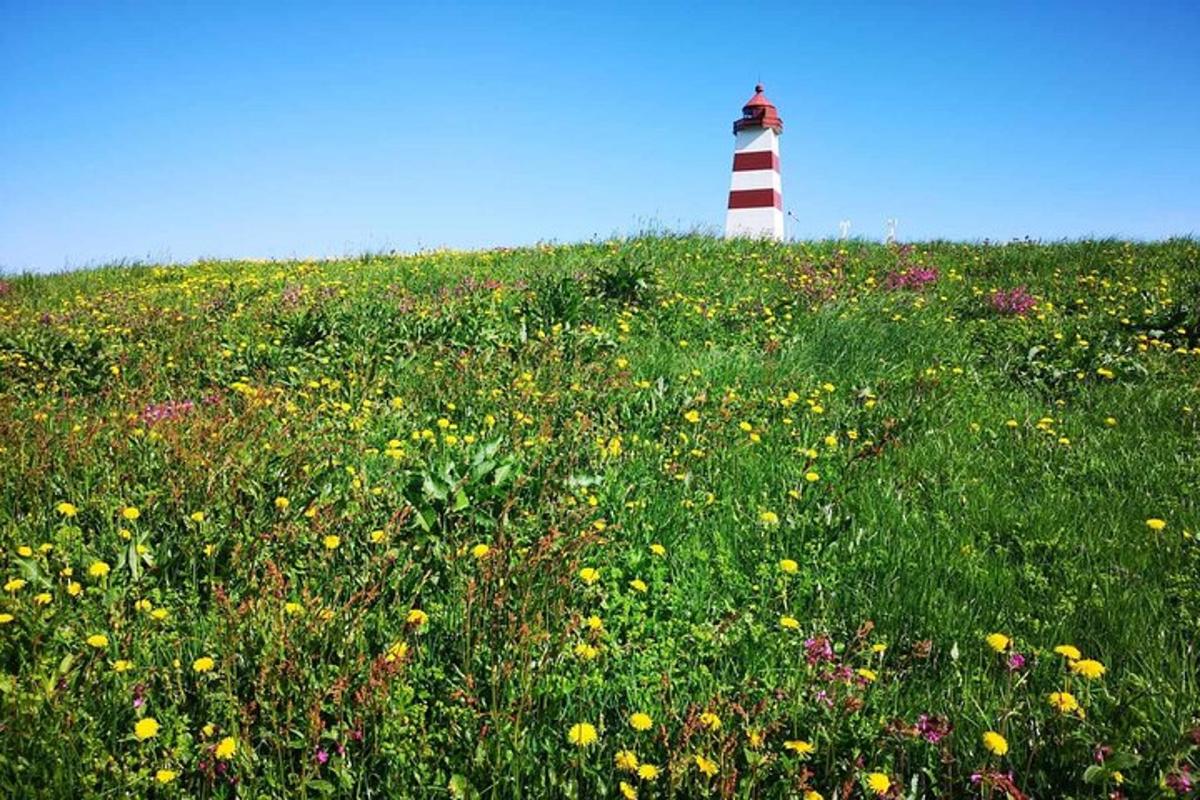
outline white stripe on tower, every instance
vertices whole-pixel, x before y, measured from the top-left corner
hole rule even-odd
[[[782,188],[779,167],[778,138],[782,131],[782,122],[773,106],[765,97],[759,84],[755,94],[743,109],[743,117],[734,123],[735,148],[731,186],[727,207],[726,238],[751,237],[781,240],[783,236]]]

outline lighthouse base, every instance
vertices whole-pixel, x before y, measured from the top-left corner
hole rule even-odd
[[[772,207],[758,208],[728,209],[725,227],[725,238],[754,238],[761,239],[765,238],[780,241],[784,238],[784,220],[782,210]]]

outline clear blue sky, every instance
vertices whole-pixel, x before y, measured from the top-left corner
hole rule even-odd
[[[0,268],[51,270],[124,258],[187,260],[209,256],[288,257],[439,246],[470,247],[575,240],[658,227],[721,226],[733,144],[730,124],[760,78],[786,123],[781,146],[789,236],[836,236],[839,219],[851,219],[854,233],[878,239],[887,217],[898,217],[900,238],[1070,237],[1107,234],[1146,238],[1200,232],[1200,3],[891,3],[845,9],[826,3],[459,3],[56,2],[0,0]]]

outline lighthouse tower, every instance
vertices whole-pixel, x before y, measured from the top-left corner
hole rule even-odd
[[[744,105],[742,117],[733,123],[733,131],[736,137],[732,176],[725,230],[726,238],[743,237],[783,239],[784,227],[778,141],[784,127],[775,107],[763,94],[763,85],[755,86],[755,95]]]

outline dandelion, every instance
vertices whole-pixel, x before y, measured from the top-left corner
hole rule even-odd
[[[1074,673],[1080,675],[1089,680],[1097,679],[1106,673],[1106,668],[1101,662],[1091,659],[1085,659],[1070,662],[1070,670]]]
[[[633,772],[637,770],[639,763],[636,754],[628,750],[621,750],[616,753],[614,759],[616,768],[623,771]]]
[[[1075,712],[1080,708],[1076,699],[1070,692],[1062,692],[1053,692],[1048,697],[1048,701],[1052,708],[1063,714]]]
[[[598,740],[598,735],[596,729],[591,723],[585,722],[581,722],[572,725],[568,732],[568,741],[575,746],[582,748],[589,746]]]
[[[642,764],[637,769],[637,773],[640,778],[645,781],[653,781],[659,776],[660,772],[659,768],[657,766],[650,764]]]
[[[648,714],[641,712],[634,712],[629,718],[629,723],[631,727],[638,731],[645,731],[650,729],[653,724],[652,718]]]
[[[68,518],[72,518],[76,516],[78,512],[78,508],[70,502],[60,502],[55,507],[57,512],[61,515]]]
[[[887,643],[878,642],[873,644],[871,648],[873,653],[880,655],[884,654],[887,648]]]
[[[815,790],[806,790],[803,796],[803,800],[825,800],[823,795]]]
[[[71,597],[78,596],[83,590],[82,586],[79,582],[71,581],[67,585],[67,592]]]
[[[290,616],[299,616],[303,614],[305,609],[301,603],[293,601],[285,602],[284,609],[285,613]]]
[[[369,539],[371,543],[378,544],[384,541],[386,535],[384,530],[374,530],[369,533]]]
[[[1067,659],[1072,661],[1080,659],[1082,656],[1081,652],[1075,647],[1072,645],[1066,644],[1057,646],[1054,648],[1054,652],[1067,658]]]
[[[215,749],[215,758],[222,760],[228,760],[236,753],[236,742],[235,738],[231,736],[227,736],[219,741]]]
[[[586,642],[580,642],[575,646],[573,651],[576,656],[585,661],[589,661],[595,659],[600,653],[599,649]]]
[[[134,734],[139,741],[143,741],[155,737],[159,731],[160,725],[153,717],[147,717],[140,720],[135,724]]]
[[[413,609],[408,612],[406,619],[406,622],[410,625],[417,627],[423,626],[427,623],[429,618],[427,613],[420,609]]]
[[[475,545],[471,550],[471,554],[475,559],[480,560],[487,556],[490,551],[489,545],[482,543]]]
[[[1011,639],[1006,635],[999,633],[991,633],[986,637],[985,641],[995,652],[1000,653],[1006,650],[1011,643]]]
[[[330,534],[324,537],[322,541],[325,549],[331,551],[336,550],[340,545],[340,536]]]
[[[800,627],[800,622],[793,617],[785,615],[780,617],[779,623],[781,628],[789,630],[798,630]]]
[[[596,568],[588,567],[584,567],[578,573],[579,577],[585,584],[590,585],[594,584],[599,579],[599,572]]]
[[[193,670],[197,673],[205,673],[214,669],[215,663],[211,657],[203,656],[194,660],[193,665]]]
[[[632,579],[629,584],[631,588],[640,593],[644,593],[648,591],[648,587],[646,583],[640,579]]]
[[[126,672],[132,668],[132,662],[124,659],[119,659],[113,662],[113,671],[119,674]]]
[[[0,624],[9,624],[14,621],[15,617],[11,614],[6,612],[4,613],[0,613]]]
[[[785,558],[779,561],[779,569],[786,574],[796,574],[798,571],[798,563],[794,560],[789,558]]]
[[[110,573],[111,569],[110,565],[103,561],[96,561],[91,564],[88,569],[89,576],[95,578],[104,578]]]
[[[986,749],[997,756],[1003,757],[1008,752],[1009,746],[1007,740],[1000,734],[994,731],[989,730],[984,733],[982,737],[983,744]]]
[[[140,516],[140,512],[138,508],[133,506],[125,506],[121,512],[121,516],[128,521],[136,521]]]
[[[821,477],[819,473],[815,471],[807,471],[804,477],[806,481],[810,483],[814,483],[819,481]]]
[[[879,772],[873,772],[868,774],[867,779],[867,783],[870,790],[877,796],[883,796],[891,789],[891,781],[887,774]]]
[[[34,596],[33,600],[36,605],[41,606],[47,605],[51,602],[52,598],[51,594],[43,592]]]
[[[684,415],[684,419],[688,422],[692,424],[697,424],[700,420],[700,415],[698,411],[694,409],[687,411]]]
[[[281,496],[277,496],[274,501],[275,508],[280,511],[286,511],[290,505],[290,501],[287,497]]]
[[[155,774],[155,780],[161,784],[166,784],[171,782],[177,778],[179,773],[174,770],[164,768],[162,769],[158,769]]]
[[[1156,518],[1148,518],[1145,523],[1152,531],[1157,532],[1164,530],[1167,524],[1164,519]]]
[[[815,752],[815,746],[809,742],[804,740],[788,740],[783,743],[784,748],[802,756],[806,756]]]
[[[625,800],[637,800],[638,796],[636,788],[624,781],[619,781],[619,789],[622,795]]]
[[[711,712],[705,712],[700,715],[699,719],[702,725],[711,731],[716,731],[720,729],[722,724],[720,718],[715,714]]]
[[[106,635],[102,634],[93,634],[87,637],[86,642],[90,647],[97,649],[102,649],[108,646],[109,641]]]
[[[660,557],[666,555],[666,548],[662,545],[658,543],[654,543],[650,545],[650,549],[653,554]]]
[[[698,754],[694,756],[694,762],[700,772],[706,776],[711,777],[717,774],[718,770],[718,764],[702,755]]]
[[[196,511],[189,515],[189,519],[194,522],[199,523],[203,522],[205,519],[205,514],[201,511]]]
[[[877,679],[877,673],[870,669],[864,668],[856,669],[856,674],[867,683],[874,683]]]
[[[760,512],[759,517],[761,523],[765,525],[772,526],[779,524],[779,516],[773,511],[767,510]]]

